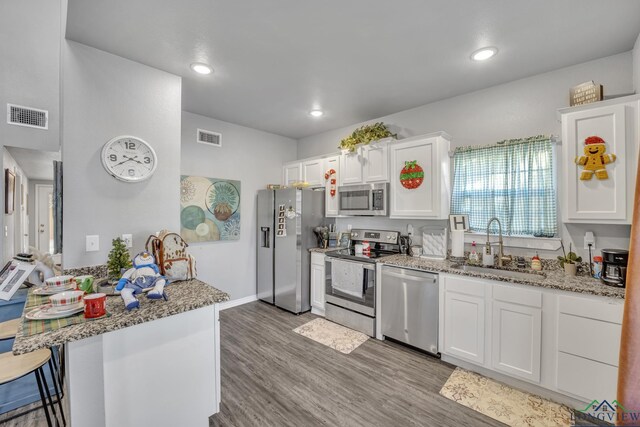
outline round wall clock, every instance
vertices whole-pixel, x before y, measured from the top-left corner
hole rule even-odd
[[[118,179],[125,182],[139,182],[148,179],[155,171],[157,164],[157,158],[154,150],[148,143],[137,137],[124,135],[113,138],[105,144],[102,150],[101,158],[103,165],[109,174]]]

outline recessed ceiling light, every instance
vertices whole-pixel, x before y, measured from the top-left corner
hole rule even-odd
[[[323,111],[318,109],[313,109],[315,110],[312,110],[308,113],[313,117],[319,117],[323,116],[324,112]]]
[[[487,47],[480,49],[472,53],[471,58],[472,59],[476,61],[483,61],[488,59],[494,56],[498,51],[498,49],[494,47]]]
[[[189,66],[193,71],[199,74],[206,75],[210,74],[213,70],[209,65],[202,63],[193,63]]]

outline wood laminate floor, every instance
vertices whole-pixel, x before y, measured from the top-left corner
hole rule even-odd
[[[210,418],[211,426],[395,426],[503,426],[501,423],[440,396],[439,391],[453,370],[453,366],[397,344],[370,339],[348,355],[344,354],[292,332],[291,330],[317,317],[309,313],[296,316],[261,302],[257,302],[221,311],[222,404],[220,413]]]

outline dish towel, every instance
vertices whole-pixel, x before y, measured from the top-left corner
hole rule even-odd
[[[337,260],[332,260],[331,277],[332,285],[333,289],[352,296],[360,298],[363,298],[363,291],[364,269],[361,265],[355,263]]]

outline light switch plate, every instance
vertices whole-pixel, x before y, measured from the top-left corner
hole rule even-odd
[[[122,236],[121,237],[127,248],[131,248],[132,246],[132,234],[122,234]]]
[[[97,235],[86,235],[86,252],[91,252],[100,250],[99,249],[99,236]]]

